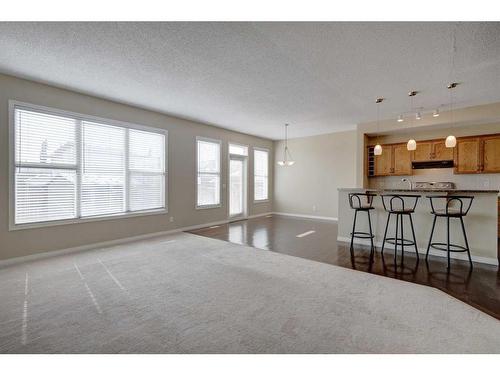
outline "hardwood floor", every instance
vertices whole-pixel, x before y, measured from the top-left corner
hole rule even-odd
[[[369,261],[369,248],[362,246],[356,246],[353,257],[351,257],[348,244],[337,242],[337,224],[332,222],[287,217],[273,215],[248,220],[244,220],[218,226],[190,231],[190,233],[218,239],[326,263],[425,285],[435,287],[495,317],[500,320],[500,272],[497,266],[474,263],[474,268],[471,273],[467,262],[452,259],[451,272],[446,272],[446,258],[431,257],[428,265],[423,258],[418,263],[414,254],[410,251],[405,252],[403,266],[399,255],[397,259],[398,267],[395,267],[393,247],[386,248],[383,257],[377,250],[372,265]]]

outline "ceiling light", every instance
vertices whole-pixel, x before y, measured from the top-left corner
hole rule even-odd
[[[435,109],[433,112],[433,117],[439,117],[440,113],[439,114],[439,109]]]
[[[291,166],[295,164],[295,161],[292,159],[291,154],[288,148],[288,128],[289,124],[285,124],[285,142],[284,155],[283,160],[276,161],[279,166]]]
[[[397,121],[399,122],[403,122],[404,121],[403,116],[401,113],[398,117]]]
[[[384,98],[378,98],[376,99],[377,111],[377,143],[375,147],[374,148],[374,155],[377,156],[382,155],[382,146],[380,145],[378,141],[379,125],[379,119],[380,115],[379,112],[380,106],[378,105],[383,102]]]
[[[410,139],[407,143],[407,149],[408,151],[412,151],[416,150],[417,145],[415,140],[414,139]],[[410,112],[413,112],[413,97],[419,92],[415,91],[410,91],[408,94],[410,101]],[[418,119],[422,118],[421,117],[419,112],[417,112],[416,117]],[[411,126],[413,125],[413,121],[412,117],[410,117],[411,121]]]
[[[454,123],[453,114],[453,99],[452,90],[456,87],[457,87],[458,83],[452,82],[454,83],[450,83],[447,87],[449,89],[450,95],[450,109],[451,127],[453,128]],[[453,148],[456,146],[457,140],[456,142],[456,137],[453,135],[449,135],[445,140],[445,146],[448,148]]]
[[[450,135],[446,138],[445,142],[445,146],[448,148],[454,148],[456,145],[457,141],[455,136],[454,135]]]

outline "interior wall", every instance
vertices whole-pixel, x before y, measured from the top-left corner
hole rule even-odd
[[[151,233],[171,230],[179,228],[226,220],[228,216],[227,209],[227,169],[228,159],[227,146],[230,141],[250,146],[248,165],[248,215],[257,215],[272,211],[273,201],[273,141],[177,118],[163,114],[70,91],[5,75],[0,75],[0,260],[54,250],[67,248]],[[8,134],[9,129],[8,108],[8,100],[16,100],[94,116],[135,123],[169,130],[168,163],[168,213],[137,217],[111,219],[102,221],[60,225],[41,228],[9,231],[8,220],[9,215]],[[222,140],[222,207],[199,210],[195,209],[195,175],[196,171],[195,156],[195,136],[201,136]],[[270,199],[264,203],[253,203],[253,155],[251,147],[266,148],[270,150],[269,174],[270,178]]]
[[[338,188],[345,187],[354,187],[356,183],[357,139],[357,131],[340,132],[310,137],[298,138],[289,140],[289,148],[296,163],[290,167],[275,167],[275,174],[274,211],[277,212],[334,218],[338,218]],[[276,141],[274,145],[275,155],[275,161],[283,158],[284,141]]]

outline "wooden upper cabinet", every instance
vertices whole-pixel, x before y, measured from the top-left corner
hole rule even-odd
[[[455,166],[455,173],[480,173],[481,169],[481,142],[479,137],[475,137],[473,138],[467,138],[457,139],[457,143],[455,153],[455,158],[454,162]]]
[[[433,151],[433,143],[431,142],[417,142],[417,147],[415,151],[414,150],[413,159],[415,161],[427,161],[432,159]]]
[[[392,146],[388,145],[383,145],[383,150],[382,155],[374,156],[374,176],[386,176],[391,175],[392,171],[392,158],[393,160]]]
[[[484,173],[500,173],[500,135],[493,136],[483,137],[482,138],[483,161],[481,171]]]
[[[406,175],[412,175],[411,158],[411,152],[406,149],[406,144],[395,144],[393,145],[382,145],[383,149],[382,155],[374,156],[374,176]]]
[[[433,159],[436,160],[453,160],[454,158],[454,148],[449,148],[445,146],[445,144],[444,140],[436,142],[433,142]]]
[[[447,148],[445,145],[444,140],[440,140],[438,141],[429,141],[417,142],[417,149],[413,153],[413,161],[419,162],[423,161],[442,160],[453,160],[454,156],[453,148]]]
[[[392,175],[412,175],[412,167],[411,163],[412,159],[412,152],[407,150],[407,144],[397,144],[392,146],[393,148],[393,170]]]

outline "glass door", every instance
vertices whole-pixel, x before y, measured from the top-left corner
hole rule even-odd
[[[246,216],[246,158],[241,156],[230,155],[229,166],[229,218],[234,219],[241,218]]]

